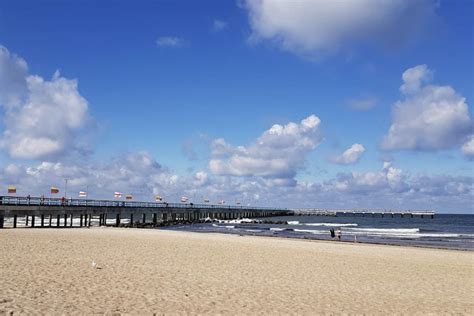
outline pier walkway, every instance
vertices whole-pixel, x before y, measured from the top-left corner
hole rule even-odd
[[[27,227],[55,227],[90,226],[92,220],[98,221],[100,226],[104,225],[112,219],[115,226],[121,226],[121,222],[125,219],[130,224],[142,225],[146,224],[154,226],[168,222],[190,222],[211,219],[233,219],[251,217],[262,217],[292,215],[292,212],[286,209],[240,206],[182,203],[170,203],[98,200],[26,197],[0,196],[0,228],[5,228],[5,218],[12,219],[10,227],[16,228],[19,218],[24,219]]]

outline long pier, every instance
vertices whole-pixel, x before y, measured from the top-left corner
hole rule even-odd
[[[99,200],[26,197],[0,196],[0,228],[5,228],[5,218],[13,219],[11,227],[17,228],[19,218],[25,220],[26,226],[31,227],[85,227],[91,226],[91,221],[98,222],[102,227],[112,220],[115,226],[122,226],[125,219],[130,226],[147,224],[153,226],[173,222],[195,222],[207,219],[233,219],[251,217],[263,217],[293,215],[289,209],[224,205],[146,202]]]
[[[412,218],[416,216],[422,217],[429,217],[434,218],[435,212],[430,210],[393,210],[375,209],[341,210],[317,209],[292,209],[294,215],[299,215],[301,216],[306,215],[329,216],[374,216],[372,217],[378,216],[383,217],[388,216],[392,217],[396,216],[403,217],[410,217]]]

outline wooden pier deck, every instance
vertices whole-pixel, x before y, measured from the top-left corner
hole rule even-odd
[[[65,200],[56,198],[22,197],[0,196],[0,228],[6,227],[5,222],[6,218],[12,219],[10,227],[17,228],[19,219],[23,219],[27,227],[78,227],[91,226],[92,220],[102,226],[113,221],[115,226],[122,226],[125,218],[129,226],[136,225],[150,225],[155,226],[166,223],[175,222],[193,222],[208,219],[232,219],[252,217],[262,217],[292,215],[291,211],[284,209],[256,207],[198,204],[116,201],[104,200],[69,199]]]

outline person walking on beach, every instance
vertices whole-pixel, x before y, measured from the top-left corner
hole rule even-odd
[[[339,241],[340,240],[341,240],[342,233],[340,229],[336,231],[336,235]]]
[[[334,239],[335,237],[335,231],[332,227],[330,230],[330,232],[331,238]]]

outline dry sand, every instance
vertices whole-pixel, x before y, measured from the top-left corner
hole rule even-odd
[[[87,229],[0,229],[0,315],[13,313],[80,314],[103,313],[244,314],[390,313],[456,313],[473,314],[474,298],[473,252],[343,243],[213,234],[205,234],[150,230],[110,228]],[[94,259],[102,269],[93,269],[91,263]]]

